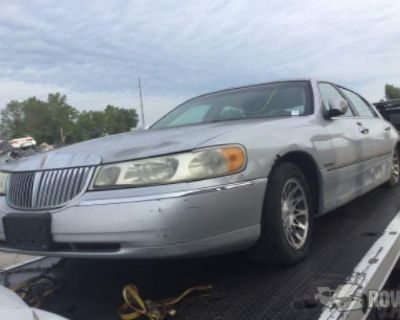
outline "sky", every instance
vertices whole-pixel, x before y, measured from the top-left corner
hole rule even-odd
[[[146,123],[151,123],[188,97],[223,88],[286,78],[311,77],[332,81],[350,87],[372,101],[383,99],[385,82],[400,86],[400,0],[333,0],[329,1],[303,0],[270,1],[266,0],[157,0],[122,0],[17,1],[0,0],[0,109],[11,100],[22,100],[32,95],[45,100],[49,92],[60,92],[67,95],[69,103],[80,110],[101,109],[110,104],[128,108],[139,108],[138,76],[142,81]]]

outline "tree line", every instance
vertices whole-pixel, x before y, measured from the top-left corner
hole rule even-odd
[[[10,139],[28,136],[34,137],[39,144],[44,142],[50,144],[68,144],[99,137],[128,131],[137,126],[138,120],[138,116],[135,109],[127,109],[112,105],[107,105],[104,110],[88,111],[79,111],[67,103],[67,97],[58,93],[50,93],[45,101],[43,101],[35,97],[31,97],[23,101],[18,101],[14,100],[8,103],[5,108],[0,111],[0,133],[3,139]]]
[[[396,87],[396,86],[390,84],[386,84],[385,87],[385,97],[387,100],[396,99],[400,99],[400,87]]]

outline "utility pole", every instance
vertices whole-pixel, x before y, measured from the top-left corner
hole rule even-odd
[[[140,101],[141,117],[142,127],[145,128],[145,120],[144,113],[143,100],[142,95],[141,80],[139,76],[138,81],[139,93],[140,97]]]
[[[64,143],[65,145],[65,140],[64,131],[63,127],[60,127],[60,138],[62,146]]]

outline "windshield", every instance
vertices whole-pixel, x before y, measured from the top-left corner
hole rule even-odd
[[[182,104],[162,118],[152,126],[152,129],[157,129],[189,125],[210,122],[269,117],[281,117],[300,116],[312,113],[311,90],[309,82],[304,81],[302,82],[282,82],[223,91],[198,97],[190,100]]]

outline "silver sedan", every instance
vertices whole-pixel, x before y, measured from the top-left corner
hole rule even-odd
[[[299,79],[267,83],[224,90],[196,97],[183,103],[146,130],[105,137],[76,144],[51,152],[38,154],[3,166],[0,176],[0,216],[2,220],[0,231],[0,250],[33,254],[71,257],[148,258],[211,255],[247,249],[250,257],[261,263],[292,264],[307,256],[311,243],[314,218],[326,213],[383,184],[396,185],[399,181],[398,133],[363,97],[351,90],[325,81]]]

